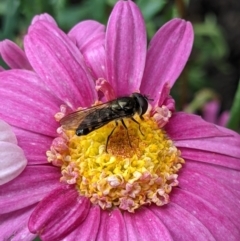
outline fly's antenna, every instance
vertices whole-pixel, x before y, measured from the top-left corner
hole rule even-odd
[[[149,101],[153,101],[155,100],[149,97],[151,96],[147,95],[143,95],[143,97]]]

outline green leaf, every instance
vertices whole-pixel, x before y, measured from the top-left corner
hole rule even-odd
[[[239,80],[238,88],[235,95],[234,102],[231,109],[230,114],[230,118],[228,122],[227,126],[231,129],[238,131],[240,127],[240,82]]]
[[[3,8],[5,7],[5,11],[3,14],[3,26],[2,28],[3,30],[1,34],[1,39],[8,38],[12,38],[13,36],[14,30],[15,32],[18,27],[17,24],[16,24],[19,12],[18,13],[20,2],[19,0],[10,0],[6,2],[5,1],[5,6],[2,6],[0,7]]]
[[[40,241],[42,240],[38,237],[37,237],[32,241]]]
[[[103,23],[107,21],[106,6],[106,5],[105,1],[94,0],[90,1],[85,0],[78,4],[66,6],[65,8],[58,9],[57,15],[56,17],[59,24],[63,29],[67,30],[74,26],[77,22],[88,19],[93,19]]]
[[[140,8],[146,21],[151,19],[157,12],[161,11],[164,6],[165,6],[166,2],[165,0],[147,0],[149,1],[143,0],[137,0],[136,3]]]

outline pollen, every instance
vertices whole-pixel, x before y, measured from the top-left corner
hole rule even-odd
[[[149,116],[149,114],[145,114],[142,121],[138,115],[134,116],[135,122],[131,119],[127,118],[123,119],[125,127],[120,120],[117,124],[113,121],[97,130],[93,131],[85,136],[76,136],[74,131],[61,131],[60,137],[56,138],[47,154],[49,161],[56,165],[61,167],[62,176],[60,181],[75,185],[80,195],[86,196],[93,204],[98,205],[103,209],[110,209],[117,208],[131,212],[133,212],[143,205],[155,204],[161,206],[169,202],[169,195],[173,187],[178,185],[177,173],[181,168],[184,161],[181,157],[181,153],[174,145],[163,129],[160,129],[154,118]]]

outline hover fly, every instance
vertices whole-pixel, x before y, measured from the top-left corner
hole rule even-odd
[[[95,130],[105,125],[114,120],[116,121],[116,125],[112,131],[109,135],[107,139],[106,148],[106,152],[109,139],[113,133],[118,124],[119,119],[127,131],[127,128],[122,118],[130,118],[139,125],[139,129],[141,133],[140,124],[132,117],[137,113],[143,120],[143,114],[145,114],[148,108],[148,98],[145,96],[138,93],[134,93],[128,97],[121,97],[111,101],[95,106],[82,110],[77,111],[70,114],[64,117],[60,121],[61,126],[62,124],[63,129],[70,130],[76,130],[76,135],[79,136],[86,135]],[[130,140],[129,142],[130,146],[131,146]],[[129,135],[128,138],[129,141]]]

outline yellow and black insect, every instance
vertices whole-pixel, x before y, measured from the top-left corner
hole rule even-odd
[[[140,129],[140,124],[132,117],[137,113],[141,119],[143,119],[142,115],[145,114],[148,108],[148,98],[145,96],[138,93],[134,93],[128,97],[121,97],[111,101],[95,106],[82,110],[77,111],[70,114],[64,117],[60,121],[61,126],[62,124],[63,129],[70,130],[76,130],[76,135],[80,136],[89,134],[91,132],[105,125],[114,120],[116,121],[116,125],[117,127],[117,120],[120,120],[127,131],[127,128],[122,118],[130,118],[139,125],[139,131]],[[115,129],[115,127],[107,138],[106,149],[107,150],[108,141]],[[131,146],[130,140],[129,142],[130,146]]]

